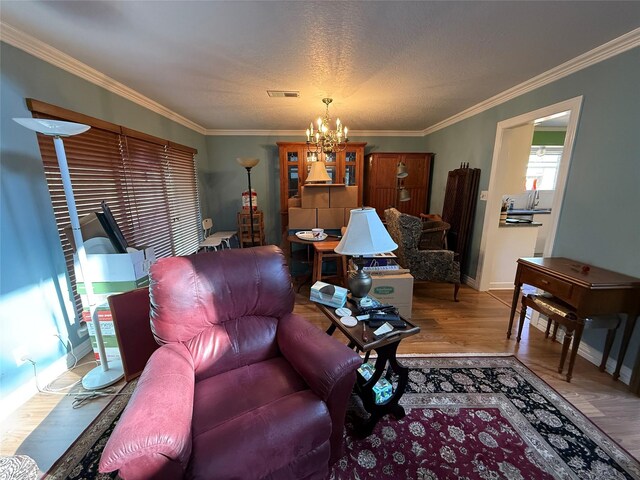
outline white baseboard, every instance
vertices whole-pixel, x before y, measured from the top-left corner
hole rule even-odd
[[[599,366],[602,359],[602,353],[595,348],[581,341],[578,350],[578,355],[584,358],[594,365]],[[623,365],[620,372],[619,380],[628,386],[630,384],[632,369]],[[546,319],[538,319],[530,321],[531,325],[542,331],[546,331]],[[614,372],[618,361],[610,357],[607,361],[605,371],[610,374]],[[564,331],[560,328],[556,337],[559,342],[562,342],[564,338]]]
[[[9,416],[38,392],[36,380],[33,376],[28,382],[19,387],[14,391],[9,394],[4,396],[0,401],[0,422]],[[38,384],[41,388],[52,382],[65,372],[73,362],[73,358],[69,353],[56,361],[43,370],[38,370]],[[92,351],[91,340],[87,338],[81,344],[74,348],[74,353],[77,358],[80,359]]]
[[[489,286],[489,290],[513,290],[514,286],[513,281],[509,282],[490,282]]]

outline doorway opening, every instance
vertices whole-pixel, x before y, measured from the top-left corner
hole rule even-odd
[[[521,192],[528,210],[534,210],[539,205],[540,193],[526,191],[529,153],[531,149],[534,126],[564,116],[567,120],[563,147],[555,173],[555,188],[551,196],[548,217],[545,221],[548,225],[542,255],[551,256],[558,224],[582,101],[580,96],[499,122],[497,126],[484,222],[478,262],[478,271],[476,282],[480,291],[492,289],[512,289],[517,257],[533,257],[537,232],[533,231],[533,242],[530,254],[517,250],[529,242],[524,240],[527,233],[524,228],[538,228],[534,227],[513,228],[500,226],[500,214],[505,198],[511,194]],[[525,141],[524,159],[515,158],[515,153]]]

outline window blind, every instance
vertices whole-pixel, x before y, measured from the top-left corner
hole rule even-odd
[[[91,125],[91,129],[82,134],[65,138],[64,143],[79,217],[101,210],[101,202],[106,200],[129,245],[137,247],[153,246],[156,257],[191,254],[197,250],[201,235],[199,202],[194,155],[197,150],[133,130],[37,101],[29,98],[28,105],[35,117],[72,121]],[[38,134],[38,140],[59,234],[72,287],[77,314],[81,313],[81,302],[77,293],[73,262],[73,249],[64,231],[70,221],[60,173],[52,138]]]

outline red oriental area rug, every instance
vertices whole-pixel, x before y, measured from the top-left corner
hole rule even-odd
[[[331,469],[330,480],[394,479],[421,480],[469,479],[496,480],[592,479],[597,480],[640,479],[640,463],[614,442],[554,390],[514,357],[479,356],[475,357],[401,357],[400,362],[409,368],[409,385],[401,401],[407,414],[401,421],[388,416],[380,420],[370,436],[361,439],[353,435],[354,427],[366,414],[355,395],[349,411],[345,431],[345,454]],[[117,397],[117,401],[113,402],[51,469],[46,478],[79,480],[116,477],[97,473],[97,467],[101,452],[128,397]]]
[[[346,453],[332,469],[331,480],[396,479],[439,480],[448,479],[592,479],[597,480],[640,479],[640,463],[622,449],[554,390],[514,357],[456,357],[402,358],[401,363],[410,368],[408,388],[400,402],[408,414],[399,421],[387,416],[376,425],[372,435],[363,439],[351,434],[355,426],[366,414],[357,401],[350,412],[346,427]]]

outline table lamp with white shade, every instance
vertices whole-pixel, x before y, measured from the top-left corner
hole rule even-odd
[[[95,331],[96,341],[100,358],[100,365],[94,368],[83,377],[82,384],[85,389],[94,390],[104,388],[117,382],[125,375],[121,361],[114,360],[108,361],[96,310],[96,303],[88,266],[88,261],[81,231],[66,155],[62,138],[79,134],[89,130],[91,126],[70,122],[33,118],[13,118],[16,122],[29,129],[45,135],[53,137],[54,145],[59,166],[73,234],[79,265],[84,283],[92,321]]]
[[[335,251],[339,254],[352,256],[357,269],[349,275],[348,286],[352,296],[357,302],[366,297],[372,287],[372,279],[369,273],[363,270],[365,263],[364,257],[382,253],[391,252],[399,247],[393,240],[382,223],[374,208],[367,207],[350,210],[350,218],[345,232]]]

